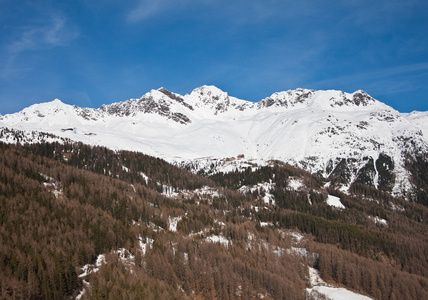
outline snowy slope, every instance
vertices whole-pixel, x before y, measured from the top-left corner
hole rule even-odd
[[[407,151],[411,153],[427,151],[428,114],[420,112],[402,114],[360,91],[351,94],[333,90],[319,91],[300,89],[276,93],[256,103],[234,98],[214,86],[202,86],[183,96],[170,92],[163,88],[151,91],[139,98],[102,106],[98,109],[82,108],[65,104],[58,100],[46,103],[32,105],[20,112],[0,117],[0,127],[29,131],[47,132],[62,137],[90,144],[106,146],[113,149],[124,149],[138,151],[163,158],[171,162],[201,162],[197,165],[206,166],[224,159],[244,155],[246,160],[264,161],[276,159],[299,166],[313,173],[317,172],[327,177],[333,172],[343,159],[347,159],[350,181],[357,179],[359,170],[371,160],[376,161],[381,153],[393,161],[386,168],[393,168],[396,175],[393,191],[399,193],[410,188],[407,171],[403,167],[403,152]],[[374,170],[369,177],[375,187],[380,184],[379,173],[375,165]]]
[[[428,112],[424,112],[414,111],[411,113],[407,114],[403,114],[408,120],[417,126],[422,130],[424,136],[427,137],[428,137]]]

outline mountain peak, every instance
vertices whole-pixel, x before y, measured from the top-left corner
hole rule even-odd
[[[195,98],[204,103],[214,103],[227,100],[229,97],[227,93],[218,88],[214,86],[202,85],[204,86],[199,87],[195,89],[191,92],[190,97]]]
[[[227,111],[230,104],[230,99],[229,95],[225,92],[214,86],[204,85],[193,90],[190,95],[186,95],[185,98],[187,102],[196,107],[204,107],[211,111],[214,110],[214,114],[216,115],[220,112],[223,112]]]
[[[377,101],[375,99],[371,97],[368,93],[362,90],[358,90],[352,94],[353,96],[353,101],[355,105],[360,106],[358,105],[366,106],[372,104],[373,104]]]
[[[56,112],[63,110],[67,110],[71,106],[67,104],[66,104],[57,98],[49,102],[40,103],[34,104],[22,110],[23,113],[29,114],[31,114],[35,113],[40,114],[41,111],[43,114],[51,112],[51,111]]]
[[[60,99],[56,98],[55,99],[51,101],[51,103],[64,104]]]
[[[191,93],[191,94],[195,93],[211,95],[220,94],[228,94],[217,87],[213,85],[204,85],[194,89]]]

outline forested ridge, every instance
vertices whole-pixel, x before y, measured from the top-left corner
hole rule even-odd
[[[345,194],[332,187],[324,187],[324,179],[279,162],[274,162],[269,166],[203,177],[171,165],[162,160],[134,152],[124,151],[115,152],[106,148],[66,142],[25,145],[9,145],[0,143],[0,298],[5,299],[60,299],[80,297],[87,299],[307,299],[308,265],[318,269],[323,279],[377,299],[428,299],[428,208],[423,205],[398,199],[360,183],[351,187],[352,194]],[[346,209],[337,209],[326,204],[327,195],[338,196]],[[243,192],[242,186],[254,186],[264,181],[271,185]],[[419,180],[424,183],[423,164],[420,160],[416,167],[422,174]],[[292,188],[291,182],[298,179],[303,185],[298,189]],[[273,195],[274,204],[263,200],[266,194]],[[292,238],[295,232],[305,237],[298,242]],[[82,268],[91,264],[92,271],[85,274]],[[94,266],[99,257],[104,257],[105,263]],[[297,247],[306,251],[304,255],[292,251]],[[374,218],[385,220],[386,224],[373,222]]]

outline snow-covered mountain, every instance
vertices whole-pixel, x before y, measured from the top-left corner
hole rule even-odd
[[[428,112],[401,113],[371,97],[363,91],[357,91],[352,94],[334,90],[322,91],[299,89],[276,93],[256,103],[235,98],[213,86],[202,86],[183,96],[164,89],[152,90],[139,99],[134,99],[102,106],[98,109],[82,108],[65,104],[59,100],[33,105],[15,114],[0,116],[1,140],[10,142],[17,141],[9,130],[22,130],[28,141],[37,140],[35,132],[46,132],[60,137],[95,145],[102,145],[114,149],[132,150],[163,158],[169,161],[194,167],[195,172],[201,168],[223,167],[227,164],[235,167],[244,161],[261,163],[274,159],[289,163],[326,177],[340,177],[345,185],[356,180],[399,194],[411,189],[408,173],[404,167],[406,152],[412,155],[428,152]]]

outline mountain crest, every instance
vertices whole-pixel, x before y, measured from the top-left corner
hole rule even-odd
[[[364,91],[360,90],[357,91],[351,94],[340,92],[340,93],[339,97],[331,98],[330,101],[330,106],[335,107],[356,107],[354,106],[361,107],[365,107],[376,104],[377,102],[376,100],[369,95]]]
[[[36,130],[92,144],[142,152],[172,161],[187,161],[199,158],[227,159],[244,155],[246,159],[265,160],[275,159],[301,167],[312,173],[319,173],[325,177],[345,174],[349,184],[356,179],[378,187],[382,186],[396,193],[412,189],[404,164],[407,153],[417,155],[428,151],[427,131],[428,115],[423,113],[403,114],[376,100],[361,90],[351,93],[333,90],[321,91],[298,89],[275,93],[257,103],[237,99],[213,86],[202,86],[183,96],[169,91],[164,88],[154,89],[139,98],[102,106],[98,109],[82,108],[65,104],[57,100],[47,103],[34,105],[18,113],[1,117],[0,127],[14,128],[20,130]],[[388,170],[384,171],[377,161],[388,162]],[[390,178],[391,183],[385,184],[384,178]],[[213,165],[211,159],[207,160],[207,165]],[[364,176],[358,172],[364,167]],[[60,131],[71,127],[73,131]]]
[[[277,92],[259,102],[258,105],[260,108],[275,107],[282,107],[286,108],[299,106],[306,105],[307,101],[312,98],[315,91],[306,89],[299,88],[295,90],[290,90],[283,92]]]
[[[300,88],[295,90],[290,90],[282,92],[277,92],[257,103],[259,108],[280,107],[289,109],[304,108],[315,106],[320,107],[326,110],[337,109],[348,109],[357,110],[367,106],[374,105],[379,102],[374,99],[365,92],[360,89],[352,94],[334,90],[318,91]]]
[[[196,107],[205,107],[216,112],[213,113],[216,114],[227,111],[230,104],[230,99],[227,93],[214,86],[210,86],[204,85],[204,86],[197,88],[192,91],[190,95],[186,95],[186,99],[193,103]]]
[[[173,93],[166,89],[162,87],[157,90],[162,93],[171,99],[176,101],[189,109],[193,111],[194,110],[193,106],[185,102],[185,101],[181,95]]]
[[[185,108],[189,110],[194,110],[191,106],[184,102],[183,98],[176,94],[170,92],[163,88],[156,90],[152,90],[138,99],[132,99],[125,101],[101,106],[99,110],[111,116],[122,117],[136,117],[142,114],[153,114],[162,116],[182,124],[187,124],[191,122],[189,118],[181,112]]]
[[[185,100],[192,104],[195,107],[202,108],[207,110],[207,115],[212,114],[217,115],[228,112],[239,111],[250,109],[255,107],[255,103],[248,101],[239,99],[228,95],[229,94],[214,86],[209,86],[205,85],[200,87],[193,90],[190,95],[185,95]]]

